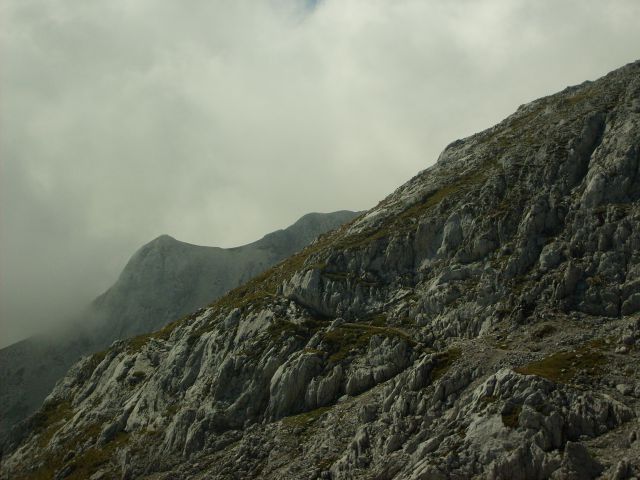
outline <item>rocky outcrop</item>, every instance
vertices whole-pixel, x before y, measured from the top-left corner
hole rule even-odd
[[[640,266],[640,193],[638,155],[640,148],[640,63],[634,63],[604,77],[527,104],[497,126],[449,145],[432,168],[426,169],[352,223],[322,237],[300,252],[202,310],[157,332],[116,344],[103,355],[90,357],[77,364],[49,396],[43,408],[12,438],[1,471],[5,475],[65,475],[69,478],[157,478],[468,479],[627,478],[640,474],[637,412],[640,405],[640,378],[637,369],[640,322],[636,299]]]
[[[115,284],[106,292],[95,300],[72,324],[54,334],[37,336],[0,350],[0,436],[0,441],[12,425],[35,411],[72,364],[83,356],[104,349],[114,341],[157,330],[169,322],[207,305],[231,289],[239,285],[301,249],[319,235],[339,226],[355,217],[357,212],[340,211],[327,214],[312,213],[304,216],[287,229],[276,231],[251,244],[229,249],[197,246],[181,242],[167,235],[160,236],[137,251],[128,263]]]

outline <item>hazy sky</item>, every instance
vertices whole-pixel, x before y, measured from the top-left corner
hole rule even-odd
[[[249,242],[274,229],[285,227],[306,212],[368,208],[419,171],[432,164],[446,143],[492,125],[527,101],[601,75],[640,56],[640,0],[441,0],[216,0],[2,0],[0,12],[0,345],[5,345],[79,307],[110,286],[133,251],[162,232],[191,243],[230,246]]]

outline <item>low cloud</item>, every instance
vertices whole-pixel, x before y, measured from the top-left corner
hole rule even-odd
[[[277,0],[265,1],[233,0],[178,2],[166,0],[5,0],[0,7],[0,315],[3,345],[53,323],[107,288],[136,248],[163,232],[192,243],[225,246],[242,244],[287,225],[306,212],[368,208],[420,170],[432,164],[446,143],[492,125],[527,101],[601,74],[635,59],[640,41],[640,4],[636,0],[580,1],[463,0],[455,2],[428,0]]]

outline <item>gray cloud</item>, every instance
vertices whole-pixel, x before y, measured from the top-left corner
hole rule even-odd
[[[0,315],[3,345],[58,320],[108,287],[135,248],[163,232],[192,243],[230,246],[248,242],[269,231],[288,225],[305,212],[368,208],[413,175],[433,163],[446,143],[492,125],[527,101],[602,74],[638,56],[640,4],[637,0],[544,0],[533,2],[510,0],[460,1],[412,0],[274,0],[261,2],[238,0],[175,2],[167,0],[5,0],[0,8]]]

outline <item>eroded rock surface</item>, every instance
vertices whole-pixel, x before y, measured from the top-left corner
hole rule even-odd
[[[357,212],[340,211],[326,214],[314,213],[306,215],[286,229],[273,232],[248,245],[228,249],[193,245],[179,241],[167,235],[162,235],[139,249],[130,260],[116,283],[66,326],[50,333],[32,337],[0,350],[0,443],[11,426],[35,411],[71,366],[83,356],[106,348],[114,341],[153,331],[176,319],[208,304],[228,291],[267,269],[292,254],[300,250],[319,235],[339,226],[355,217]]]
[[[372,479],[535,479],[630,478],[640,475],[638,342],[640,338],[640,102],[640,63],[635,62],[604,77],[530,103],[493,128],[449,145],[434,166],[420,173],[371,210],[203,310],[156,333],[120,343],[75,365],[39,410],[11,440],[1,470],[5,478],[42,474],[67,478]]]

